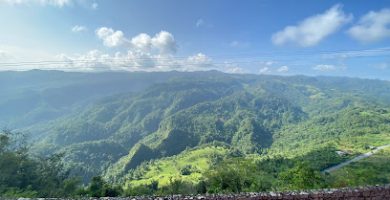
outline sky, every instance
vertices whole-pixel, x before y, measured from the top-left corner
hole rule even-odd
[[[0,70],[54,69],[68,71],[168,71],[172,70],[185,71],[217,70],[229,73],[250,73],[254,74],[347,76],[390,80],[390,0],[348,0],[344,1],[322,0],[198,0],[117,0],[113,1],[103,0],[0,0]]]

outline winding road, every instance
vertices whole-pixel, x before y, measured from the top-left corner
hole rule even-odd
[[[351,164],[350,163],[358,161],[371,156],[381,150],[385,148],[390,147],[390,144],[388,144],[386,145],[380,146],[375,149],[371,151],[360,155],[350,160],[348,160],[339,164],[328,168],[322,171],[324,173],[329,173],[347,165]]]

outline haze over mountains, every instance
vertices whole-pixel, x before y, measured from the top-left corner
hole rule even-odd
[[[386,81],[351,78],[327,77],[252,75],[227,74],[215,71],[199,72],[154,72],[118,73],[114,72],[88,73],[32,70],[24,72],[0,72],[0,111],[0,122],[2,126],[28,133],[32,150],[38,155],[49,155],[55,153],[64,153],[67,166],[76,175],[81,175],[86,183],[93,176],[101,175],[111,182],[129,182],[133,184],[147,183],[155,180],[165,184],[170,176],[177,175],[184,166],[169,172],[160,169],[159,176],[152,174],[156,162],[162,166],[167,163],[190,163],[191,175],[178,174],[186,180],[198,182],[214,160],[208,154],[219,155],[223,161],[234,155],[244,158],[254,157],[263,158],[277,155],[287,158],[296,158],[314,155],[312,164],[320,170],[341,161],[335,153],[337,149],[354,153],[361,152],[368,145],[390,144],[390,82]],[[183,161],[192,155],[197,155],[192,164],[188,161]],[[322,155],[332,155],[327,159],[316,159]],[[204,163],[198,170],[197,161]]]

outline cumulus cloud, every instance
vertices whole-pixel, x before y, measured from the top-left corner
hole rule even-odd
[[[115,30],[111,28],[105,27],[101,27],[96,30],[96,34],[98,38],[102,40],[104,45],[108,47],[117,47],[122,45],[127,44],[135,50],[146,52],[155,51],[161,54],[172,54],[176,53],[177,49],[177,44],[172,34],[166,31],[161,31],[152,37],[145,33],[141,33],[135,36],[129,40],[125,37],[123,32],[119,30]]]
[[[288,66],[282,66],[278,68],[277,71],[277,72],[281,73],[285,73],[289,71],[289,70]]]
[[[125,43],[126,40],[122,31],[118,30],[119,31],[114,31],[112,28],[102,27],[96,30],[96,35],[97,35],[99,39],[103,40],[103,44],[108,47],[116,47],[121,45]]]
[[[71,31],[75,33],[82,32],[84,32],[88,30],[85,26],[76,25],[72,27]]]
[[[152,39],[148,34],[142,33],[136,36],[131,39],[131,43],[133,46],[134,47],[143,51],[150,51],[152,47]]]
[[[202,53],[198,53],[198,54],[191,56],[190,55],[187,59],[187,63],[183,63],[186,65],[188,65],[192,68],[200,69],[201,68],[210,68],[212,64],[212,60],[204,54]]]
[[[114,55],[103,54],[95,51],[92,51],[82,56],[77,56],[67,57],[74,61],[78,59],[86,59],[90,61],[100,68],[105,65],[107,68],[116,70],[139,71],[163,71],[176,69],[181,70],[185,66],[186,66],[185,70],[203,68],[211,62],[211,61],[208,57],[201,53],[191,56],[186,59],[176,59],[172,56],[177,52],[177,45],[173,35],[166,31],[161,31],[152,37],[145,33],[141,33],[129,39],[127,39],[122,31],[106,27],[100,27],[95,31],[98,38],[102,40],[104,45],[108,47],[115,47],[124,46],[127,48],[127,52],[118,52]],[[102,60],[103,56],[105,60]]]
[[[371,11],[359,19],[359,22],[348,30],[348,34],[355,39],[365,43],[379,41],[386,38],[390,38],[390,9],[383,9],[377,12]]]
[[[175,40],[172,34],[166,31],[161,31],[152,38],[151,41],[152,45],[160,51],[160,53],[166,54],[175,53],[176,53],[177,49],[177,45]]]
[[[71,0],[0,0],[0,4],[3,3],[11,5],[15,5],[30,4],[48,5],[52,6],[61,7],[68,6],[72,4],[74,2]]]
[[[316,45],[328,36],[332,34],[337,31],[341,27],[352,20],[352,15],[347,15],[342,11],[342,7],[339,3],[322,14],[318,14],[305,19],[297,25],[293,26],[287,26],[282,30],[272,35],[272,42],[276,45],[283,45],[289,43],[294,43],[300,46],[304,47],[308,47]]]
[[[318,71],[327,72],[335,70],[337,68],[333,65],[325,64],[321,64],[314,66],[313,69],[314,70]]]
[[[130,42],[133,48],[146,52],[148,52],[154,50],[162,54],[172,54],[176,53],[177,49],[177,44],[172,34],[166,31],[162,31],[158,33],[153,37],[149,36],[148,34],[144,33],[139,34],[131,39]]]

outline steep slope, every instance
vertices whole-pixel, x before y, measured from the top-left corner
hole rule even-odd
[[[139,143],[147,146],[137,151],[135,148],[130,155],[123,158],[115,165],[109,169],[108,176],[120,176],[130,169],[135,167],[143,161],[177,154],[189,147],[193,147],[199,145],[217,141],[223,142],[245,153],[260,152],[272,144],[272,133],[284,124],[297,122],[304,117],[304,113],[287,102],[280,99],[267,97],[266,100],[261,100],[249,94],[243,94],[239,91],[238,93],[212,102],[202,103],[179,112],[163,120],[160,124],[160,128],[155,132],[142,139]],[[149,156],[142,156],[145,154]]]
[[[34,149],[39,152],[46,153],[65,150],[72,154],[78,154],[82,158],[82,149],[97,142],[113,142],[120,146],[127,151],[139,140],[154,132],[159,128],[159,124],[162,119],[184,109],[201,102],[210,101],[217,99],[232,92],[239,85],[229,82],[186,82],[176,83],[174,80],[172,83],[159,85],[151,88],[137,95],[122,95],[116,96],[106,99],[82,112],[81,114],[62,119],[50,126],[39,129],[42,135],[48,135],[40,142],[34,145]],[[95,172],[98,166],[88,163],[87,165],[81,164],[76,166],[82,166],[83,174],[87,171]],[[101,158],[108,165],[111,161],[102,156]],[[101,155],[104,155],[106,149],[100,149]],[[144,154],[137,164],[145,160]],[[118,155],[123,153],[121,150]],[[75,158],[76,155],[70,157]],[[74,161],[79,159],[71,159]]]

